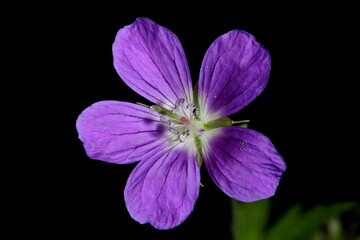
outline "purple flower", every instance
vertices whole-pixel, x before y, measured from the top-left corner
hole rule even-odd
[[[77,121],[76,126],[88,156],[91,158],[119,164],[131,163],[140,161],[131,174],[127,182],[124,194],[127,208],[131,216],[140,223],[149,223],[158,229],[167,229],[175,227],[184,221],[192,211],[199,194],[200,184],[200,167],[203,161],[216,185],[230,197],[246,202],[267,198],[273,195],[278,185],[281,175],[285,170],[285,163],[268,138],[253,130],[231,125],[234,123],[227,116],[240,110],[261,93],[267,82],[270,70],[270,57],[268,52],[257,43],[252,35],[240,30],[233,30],[221,36],[213,42],[207,51],[201,67],[198,85],[193,89],[186,57],[178,38],[169,30],[146,18],[138,18],[134,23],[119,30],[113,45],[114,66],[120,76],[127,85],[141,95],[157,105],[149,106],[116,101],[102,101],[94,104],[83,111]]]

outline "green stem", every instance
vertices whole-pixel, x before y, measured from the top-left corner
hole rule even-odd
[[[231,199],[231,203],[232,217],[231,225],[232,239],[235,240],[244,240],[242,239],[241,238],[241,221],[240,212],[241,212],[240,208],[240,204],[237,200],[233,199]]]
[[[270,199],[266,199],[253,202],[240,202],[231,198],[232,217],[231,228],[233,240],[265,240],[266,226],[270,211]]]

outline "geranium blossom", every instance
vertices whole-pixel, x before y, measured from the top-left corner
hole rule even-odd
[[[149,223],[158,229],[167,229],[175,227],[184,221],[193,210],[199,194],[200,184],[200,167],[204,164],[218,187],[229,196],[238,200],[248,202],[270,197],[274,194],[285,167],[284,161],[268,138],[253,130],[231,125],[235,122],[226,117],[240,110],[261,93],[267,82],[270,70],[270,57],[268,51],[259,45],[251,34],[241,30],[233,30],[217,38],[208,49],[202,64],[197,87],[193,87],[185,54],[177,37],[169,30],[146,18],[138,18],[135,22],[119,30],[113,45],[114,66],[123,81],[132,89],[155,104],[149,107],[144,104],[135,104],[117,101],[103,101],[95,103],[83,111],[77,120],[76,127],[87,154],[91,158],[113,163],[124,164],[140,161],[129,176],[124,193],[127,208],[131,216],[140,223]]]

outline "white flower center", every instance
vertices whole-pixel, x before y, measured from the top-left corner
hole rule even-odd
[[[185,99],[181,98],[176,100],[175,105],[171,112],[175,114],[178,118],[174,118],[167,115],[162,115],[160,118],[161,122],[165,123],[165,124],[169,125],[169,131],[173,134],[177,136],[177,138],[180,142],[184,142],[188,136],[199,136],[203,134],[204,130],[204,126],[200,119],[197,118],[198,111],[196,104],[192,103],[185,104]]]

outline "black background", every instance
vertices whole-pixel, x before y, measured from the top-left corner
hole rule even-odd
[[[1,168],[2,183],[1,228],[12,235],[21,233],[38,236],[99,236],[103,239],[141,239],[145,237],[152,239],[195,239],[200,233],[203,238],[230,239],[230,199],[212,182],[203,166],[201,192],[194,211],[186,221],[177,228],[166,231],[157,231],[149,225],[140,225],[129,216],[123,198],[123,192],[127,178],[136,164],[118,165],[88,159],[77,136],[75,121],[82,110],[97,101],[106,100],[151,103],[127,87],[117,74],[112,63],[112,44],[118,30],[141,16],[148,17],[175,33],[181,41],[189,63],[193,82],[197,81],[202,59],[208,47],[219,36],[233,29],[240,29],[250,32],[270,53],[272,60],[272,68],[268,84],[263,93],[250,104],[231,118],[236,120],[251,119],[250,127],[269,137],[287,162],[287,169],[272,200],[272,222],[289,207],[300,202],[306,209],[319,204],[329,204],[341,201],[358,201],[358,139],[355,117],[358,111],[357,96],[357,77],[351,73],[356,67],[354,58],[357,47],[352,36],[354,29],[350,6],[283,5],[279,6],[245,6],[239,1],[238,5],[218,4],[210,12],[205,5],[196,10],[192,5],[175,6],[150,6],[109,5],[101,8],[97,5],[76,6],[39,6],[45,9],[33,11],[22,5],[21,13],[17,7],[8,9],[14,11],[5,27],[3,51],[8,53],[4,72],[10,71],[3,79],[4,132],[8,133]]]

